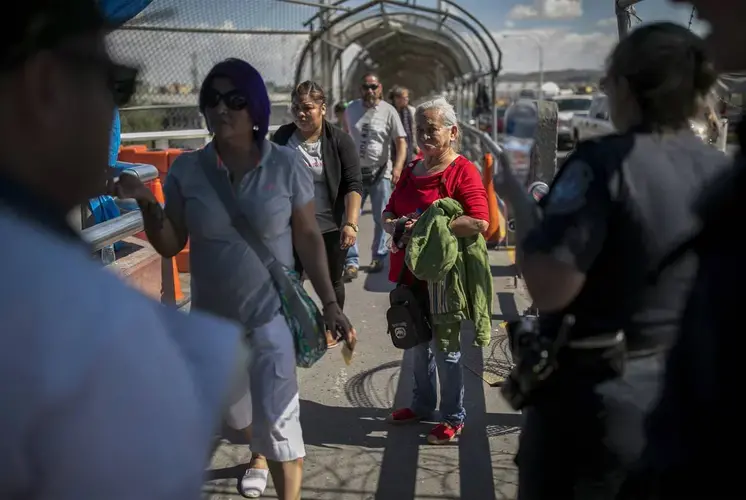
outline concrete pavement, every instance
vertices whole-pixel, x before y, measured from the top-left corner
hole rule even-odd
[[[424,440],[431,424],[391,428],[384,420],[391,408],[409,405],[412,388],[410,356],[393,347],[386,333],[385,313],[390,289],[386,272],[370,275],[361,272],[357,280],[348,285],[345,310],[357,328],[359,340],[356,356],[350,366],[345,366],[339,349],[331,350],[315,367],[299,371],[302,419],[307,449],[303,494],[303,499],[356,500],[462,499],[475,500],[510,499],[515,497],[517,475],[513,462],[521,419],[489,384],[505,373],[507,342],[501,323],[504,318],[514,317],[529,304],[519,282],[516,290],[509,254],[505,251],[490,251],[496,291],[492,343],[485,349],[470,347],[465,350],[465,405],[468,413],[466,426],[459,441],[446,446],[431,446]],[[235,484],[251,454],[247,446],[224,441],[213,456],[211,479],[204,487],[211,500],[239,499]],[[364,214],[360,223],[360,245],[363,263],[369,258],[373,224],[370,214]],[[271,485],[264,497],[277,498]]]

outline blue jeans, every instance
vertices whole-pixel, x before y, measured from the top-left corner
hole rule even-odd
[[[463,371],[461,359],[461,352],[444,352],[436,348],[435,339],[429,343],[424,343],[412,348],[413,354],[414,387],[412,409],[418,416],[428,418],[434,413],[437,404],[436,369],[440,382],[440,391],[441,397],[440,408],[441,420],[452,425],[463,424],[466,414],[463,404],[464,394]]]
[[[388,245],[387,236],[383,229],[381,218],[384,209],[387,205],[393,189],[390,178],[381,177],[378,182],[369,187],[364,188],[362,196],[361,207],[365,202],[367,197],[370,196],[372,208],[372,214],[374,221],[374,236],[372,246],[372,259],[382,260],[386,258],[388,254]],[[346,266],[359,267],[359,256],[358,243],[357,242],[348,250],[346,262]]]

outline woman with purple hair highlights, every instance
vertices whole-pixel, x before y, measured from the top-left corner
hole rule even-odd
[[[166,205],[160,216],[142,210],[149,241],[164,256],[175,256],[190,238],[192,307],[241,322],[249,333],[247,339],[252,355],[248,376],[230,399],[232,403],[226,422],[249,438],[253,455],[245,475],[239,482],[239,493],[250,498],[259,497],[264,491],[270,471],[279,498],[284,500],[300,499],[304,445],[299,417],[299,402],[293,335],[281,310],[281,300],[265,264],[252,249],[263,245],[288,269],[294,269],[293,241],[300,261],[323,304],[326,326],[350,341],[355,332],[340,308],[330,279],[324,242],[315,215],[313,178],[298,152],[268,141],[270,102],[262,76],[247,61],[228,59],[214,66],[203,82],[199,97],[199,106],[215,139],[202,150],[183,154],[173,163],[164,186]],[[215,188],[220,182],[230,184],[238,206],[251,227],[237,229]],[[134,198],[152,196],[139,184],[131,189]]]

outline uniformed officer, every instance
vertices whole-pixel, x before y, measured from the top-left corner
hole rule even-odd
[[[669,22],[642,26],[620,42],[611,54],[603,87],[609,98],[611,118],[618,133],[580,143],[556,176],[550,191],[537,207],[507,167],[494,179],[499,192],[508,199],[515,215],[524,281],[541,314],[542,335],[552,335],[565,315],[574,315],[575,323],[558,355],[558,368],[526,410],[518,457],[520,500],[601,499],[614,498],[628,470],[643,448],[643,416],[656,396],[665,352],[676,336],[683,304],[695,271],[692,260],[680,261],[654,284],[647,277],[662,257],[697,228],[690,206],[703,184],[720,170],[715,165],[726,163],[724,155],[695,137],[689,125],[701,99],[715,82],[715,75],[705,58],[702,40],[683,27]]]
[[[738,407],[742,400],[744,338],[743,327],[743,285],[746,280],[743,248],[739,242],[746,197],[746,121],[743,117],[737,128],[739,151],[732,167],[723,172],[705,191],[696,204],[696,211],[702,222],[702,230],[675,253],[686,258],[696,255],[699,265],[698,273],[682,319],[680,337],[669,356],[660,402],[651,415],[647,435],[648,443],[642,462],[643,478],[647,480],[642,490],[627,492],[626,499],[645,500],[653,498],[662,500],[697,499],[720,500],[740,497],[743,486],[743,462],[741,457],[744,448],[743,413]],[[746,70],[746,3],[742,0],[688,0],[696,9],[699,17],[710,24],[711,32],[705,41],[719,72],[742,72]],[[670,262],[678,262],[678,258],[672,254]]]

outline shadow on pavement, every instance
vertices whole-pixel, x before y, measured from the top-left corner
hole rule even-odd
[[[422,425],[414,426],[389,426],[375,496],[375,500],[389,500],[397,498],[414,498],[416,490],[419,455],[419,447],[422,442],[421,433]],[[410,407],[413,387],[413,378],[409,375],[412,370],[412,360],[410,351],[405,351],[401,362],[394,402],[394,408]]]
[[[389,267],[388,258],[386,258],[386,263],[383,269],[376,273],[367,273],[368,267],[366,266],[361,266],[360,271],[365,274],[365,281],[363,285],[363,289],[370,292],[379,293],[388,293],[394,288],[394,284],[390,282],[388,278],[389,272]]]
[[[517,276],[517,272],[516,268],[514,264],[508,265],[491,265],[491,273],[494,278],[514,277]]]
[[[517,306],[514,294],[509,292],[496,292],[500,314],[492,314],[492,321],[513,321],[520,318],[520,313]]]
[[[495,498],[491,451],[487,433],[487,418],[483,379],[475,373],[482,374],[484,369],[482,348],[472,346],[475,334],[473,323],[465,321],[462,326],[461,338],[462,362],[465,366],[467,362],[474,372],[464,369],[464,404],[467,415],[464,430],[458,442],[459,449],[460,497],[466,499]]]
[[[411,357],[409,352],[405,352],[401,363],[395,362],[386,363],[353,376],[345,385],[345,395],[352,407],[334,407],[303,400],[301,411],[305,440],[308,445],[333,449],[338,445],[383,449],[375,494],[372,498],[386,500],[415,498],[418,482],[418,473],[430,476],[428,480],[432,482],[434,469],[443,482],[443,498],[462,498],[479,499],[496,498],[495,481],[493,470],[494,457],[490,449],[489,438],[518,432],[522,416],[510,414],[487,414],[483,380],[465,370],[465,400],[468,416],[465,431],[457,443],[440,447],[430,447],[424,440],[432,422],[405,426],[388,425],[385,420],[390,411],[385,401],[373,390],[371,379],[378,373],[391,370],[389,383],[393,384],[399,367],[399,373],[393,406],[397,408],[409,406],[413,387],[411,372]],[[446,482],[447,478],[457,473],[460,480],[460,496],[450,496],[446,493],[451,487]],[[480,359],[478,368],[482,368],[481,349],[470,347],[464,351],[472,367],[476,366],[474,359]],[[437,450],[458,446],[458,459]],[[427,455],[424,459],[432,469],[422,463],[420,456],[422,449]],[[512,457],[505,455],[506,468],[510,467]],[[467,334],[464,345],[471,345],[471,335]],[[374,466],[372,470],[358,472],[365,474],[379,468]]]
[[[427,445],[425,435],[432,426],[431,422],[407,426],[391,426],[385,420],[391,410],[385,395],[394,393],[394,408],[409,406],[413,388],[411,354],[405,351],[401,362],[392,361],[354,375],[344,385],[344,396],[352,407],[331,406],[301,399],[301,416],[306,444],[335,452],[339,446],[365,448],[360,453],[376,458],[363,469],[356,469],[354,474],[377,476],[375,493],[360,491],[360,498],[380,500],[414,499],[419,483],[437,481],[441,483],[439,495],[428,494],[424,498],[457,499],[487,499],[502,498],[495,486],[502,484],[499,469],[510,469],[512,457],[502,452],[491,452],[489,438],[516,432],[521,424],[521,415],[486,413],[484,381],[469,371],[486,369],[480,348],[464,347],[464,360],[471,368],[464,373],[467,425],[458,442],[440,447]],[[323,474],[341,473],[330,489],[315,490],[311,487],[303,487],[309,498],[326,498],[353,493],[345,483],[343,471],[323,470]],[[241,478],[247,464],[238,465],[208,471],[208,481]],[[205,485],[204,493],[233,497],[237,494],[234,486],[213,483]],[[246,443],[244,436],[226,427],[222,433],[223,438],[234,444]],[[466,331],[464,337],[464,346],[471,346],[473,333]],[[458,473],[460,492],[453,491],[452,479]],[[396,391],[381,391],[381,383],[392,388],[396,383]],[[320,473],[309,463],[308,477]],[[454,447],[459,450],[456,458]]]

